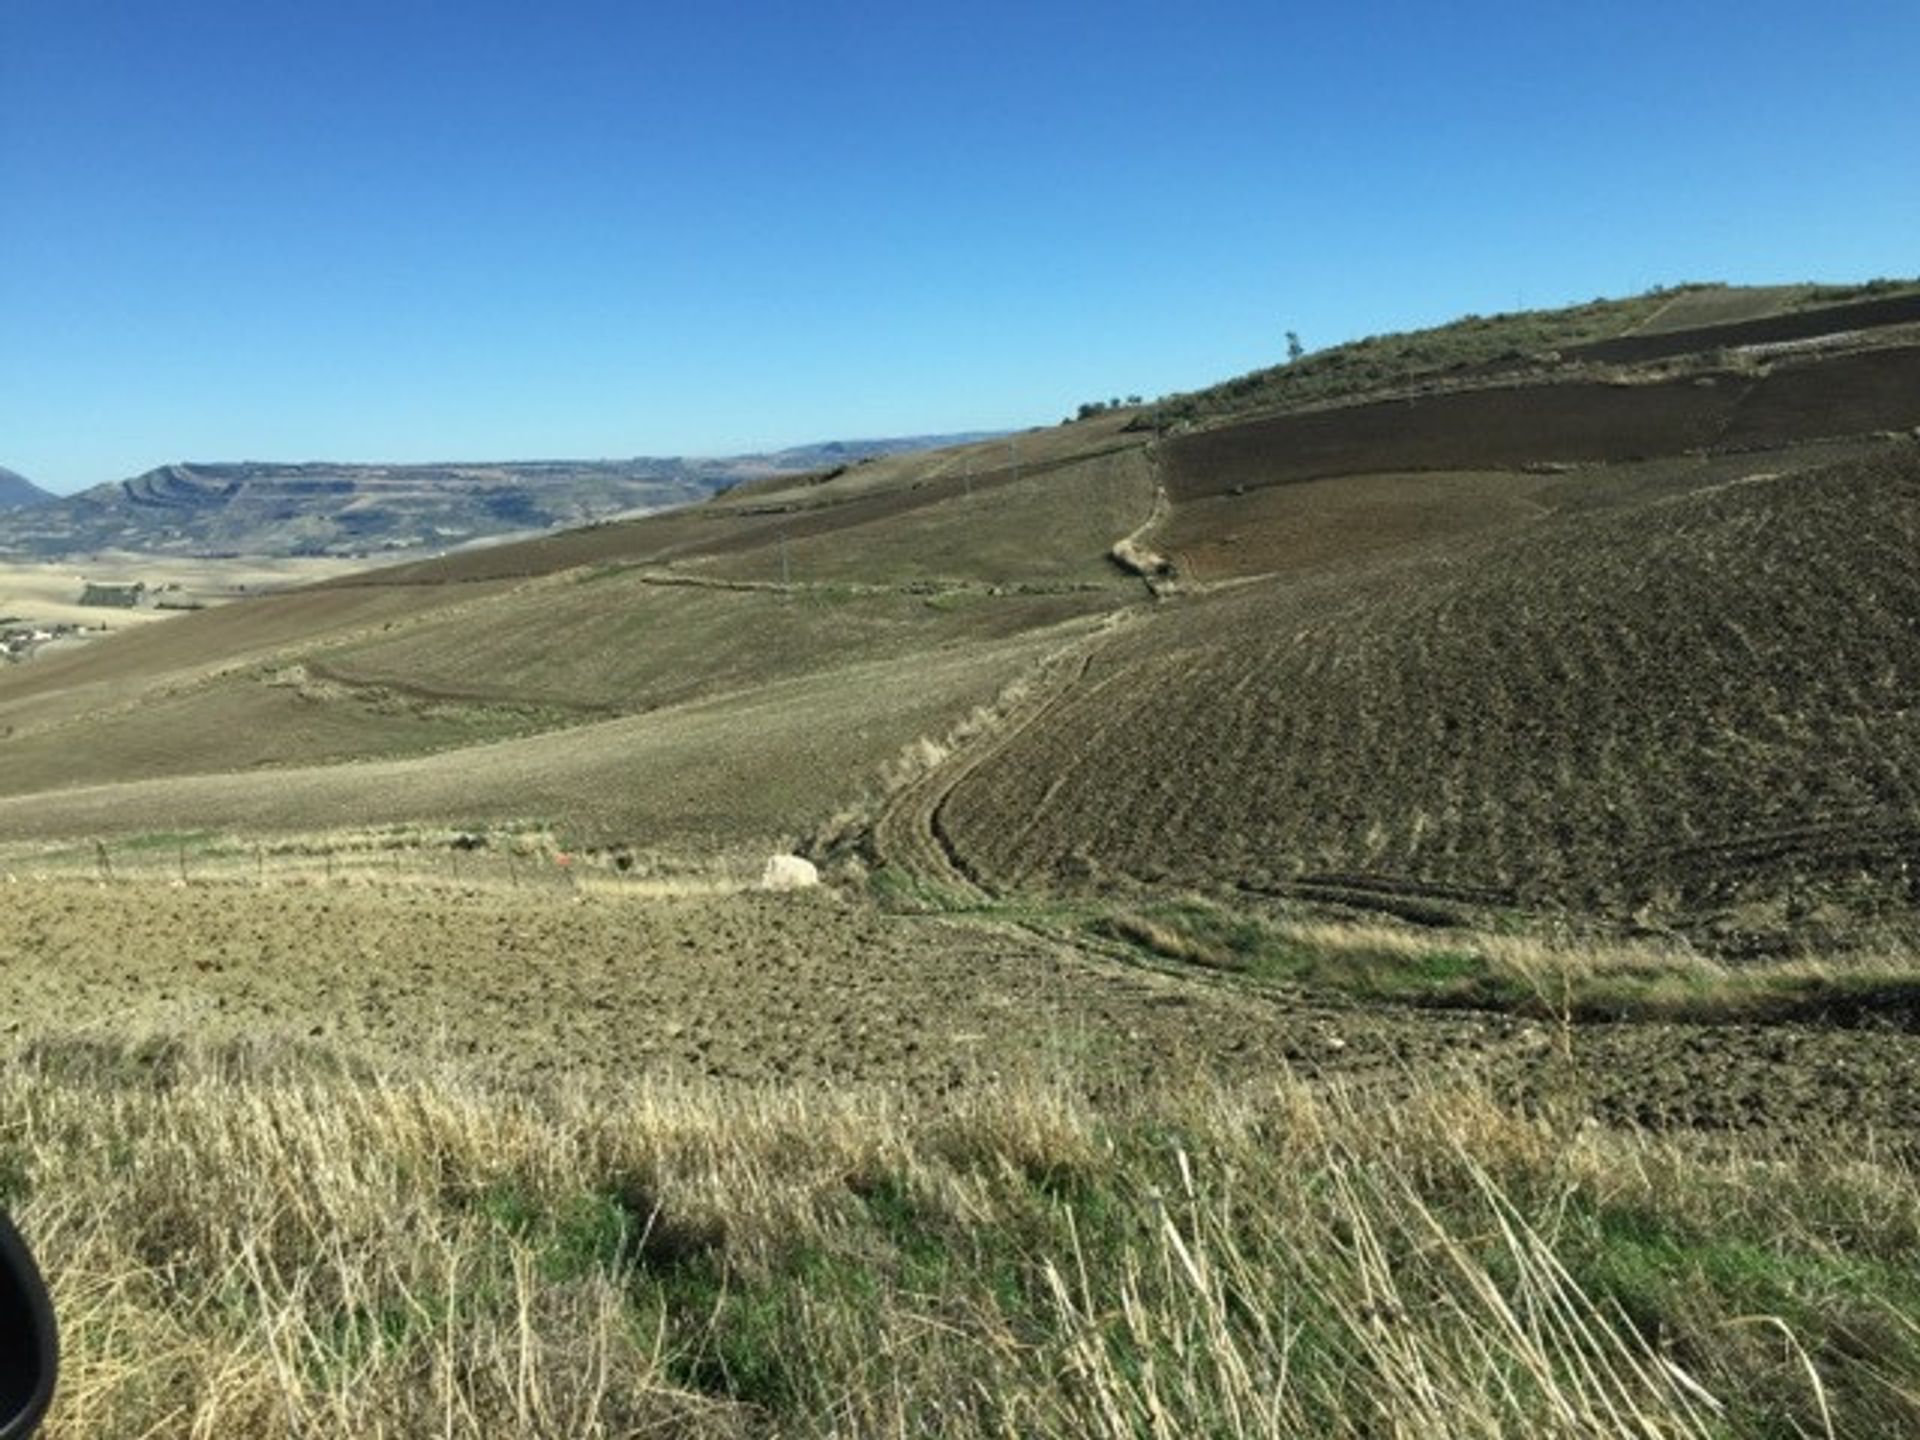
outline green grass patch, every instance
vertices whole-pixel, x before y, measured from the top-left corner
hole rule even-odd
[[[1647,1204],[1600,1204],[1576,1196],[1561,1238],[1561,1253],[1575,1281],[1591,1296],[1615,1307],[1644,1336],[1695,1369],[1739,1358],[1742,1384],[1719,1391],[1730,1401],[1730,1434],[1801,1436],[1807,1397],[1806,1364],[1827,1370],[1864,1364],[1892,1373],[1912,1373],[1920,1364],[1920,1280],[1909,1262],[1846,1251],[1806,1230],[1760,1231],[1732,1219],[1705,1231]],[[1714,1324],[1733,1329],[1731,1352],[1707,1345],[1705,1332]]]
[[[1253,981],[1295,985],[1357,999],[1439,1008],[1489,1008],[1544,1019],[1596,1022],[1659,1020],[1709,1024],[1802,1023],[1920,1030],[1920,965],[1911,959],[1790,965],[1718,966],[1686,951],[1528,944],[1516,921],[1506,917],[1486,934],[1464,931],[1426,941],[1416,932],[1373,927],[1301,926],[1192,895],[1120,907],[1093,903],[1075,909],[1000,902],[1001,912],[1069,928],[1104,941],[1118,941],[1148,956],[1241,975]]]
[[[1098,915],[1087,926],[1093,933],[1127,942],[1157,956],[1244,974],[1254,979],[1298,984],[1363,998],[1448,1006],[1515,1006],[1530,998],[1531,992],[1510,977],[1499,975],[1484,957],[1468,948],[1439,946],[1410,953],[1400,948],[1319,948],[1295,938],[1285,926],[1260,915],[1240,911],[1194,896]]]
[[[891,911],[913,913],[976,913],[981,907],[977,898],[957,889],[923,877],[898,865],[884,864],[871,871],[866,879],[867,894],[882,908]]]

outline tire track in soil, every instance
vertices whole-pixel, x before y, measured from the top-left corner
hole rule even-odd
[[[1083,682],[1096,655],[1134,612],[1130,608],[1113,611],[1091,634],[1042,659],[1027,679],[1029,690],[998,723],[936,767],[893,794],[870,830],[874,857],[972,899],[984,900],[994,895],[994,888],[961,853],[945,823],[945,809],[954,792],[974,771],[1061,704]]]
[[[1049,714],[1083,683],[1095,657],[1121,626],[1130,623],[1137,605],[1112,611],[1093,634],[1043,659],[1035,668],[1032,681],[1039,693],[1018,705],[980,739],[892,796],[870,831],[874,857],[956,891],[970,899],[987,899],[995,890],[964,857],[945,822],[946,808],[956,790],[976,769]],[[1141,544],[1171,516],[1172,506],[1156,445],[1145,446],[1153,474],[1153,498],[1147,517],[1122,540]],[[1149,582],[1149,604],[1159,596]],[[1071,671],[1063,680],[1053,672],[1063,669]]]

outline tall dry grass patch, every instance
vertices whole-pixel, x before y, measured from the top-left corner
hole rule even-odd
[[[1197,1083],[1101,1110],[1062,1086],[1024,1080],[917,1106],[898,1092],[645,1087],[610,1103],[566,1090],[503,1094],[456,1075],[395,1079],[316,1053],[43,1039],[18,1047],[0,1079],[0,1177],[53,1282],[68,1354],[51,1436],[825,1434],[1496,1436],[1894,1433],[1920,1423],[1920,1334],[1909,1273],[1920,1252],[1920,1205],[1905,1155],[1850,1146],[1790,1151],[1658,1139],[1521,1116],[1467,1082],[1438,1076],[1403,1103],[1282,1082],[1231,1089]]]

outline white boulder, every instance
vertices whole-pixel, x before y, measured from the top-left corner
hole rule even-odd
[[[772,891],[794,890],[814,887],[819,884],[819,874],[815,865],[803,857],[790,854],[778,854],[769,858],[762,872],[759,888]]]

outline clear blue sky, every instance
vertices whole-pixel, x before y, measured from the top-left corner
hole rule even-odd
[[[966,3],[415,3],[411,0],[0,0],[0,462],[63,491],[178,459],[405,459],[718,453],[814,439],[1049,423],[1092,396],[1192,388],[1279,358],[1287,328],[1315,347],[1363,334],[1689,279],[1855,279],[1920,271],[1920,3],[1679,3]]]

